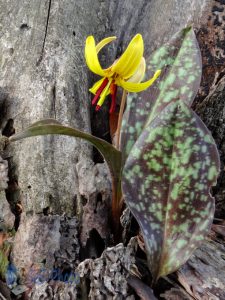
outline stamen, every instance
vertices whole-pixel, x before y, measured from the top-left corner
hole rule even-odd
[[[109,91],[110,86],[112,82],[112,79],[110,78],[109,77],[108,82],[106,86],[102,92],[99,99],[97,103],[98,104],[96,105],[101,107],[104,102],[107,95]]]
[[[110,85],[111,99],[112,99],[109,113],[111,114],[115,111],[116,105],[116,99],[117,85],[113,83]]]
[[[95,111],[99,111],[101,107],[102,106],[96,105]]]
[[[92,105],[95,105],[98,100],[98,99],[100,96],[102,92],[106,86],[109,80],[107,79],[109,78],[105,78],[102,83],[98,90],[97,90],[96,94],[93,99],[92,101]]]

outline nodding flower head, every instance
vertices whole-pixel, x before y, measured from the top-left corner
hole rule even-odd
[[[94,84],[90,90],[95,96],[92,101],[92,105],[96,105],[96,111],[99,110],[104,102],[107,95],[111,94],[112,100],[110,109],[110,113],[114,112],[116,105],[116,97],[117,85],[129,92],[139,92],[144,90],[151,86],[161,73],[161,71],[157,70],[152,78],[145,82],[141,82],[145,74],[146,64],[143,56],[144,48],[143,40],[141,34],[136,34],[131,41],[122,56],[115,61],[111,66],[104,70],[99,63],[98,56],[99,51],[106,45],[116,39],[116,37],[109,37],[102,40],[96,46],[94,36],[88,36],[86,40],[85,53],[85,57],[87,65],[92,72],[102,77],[102,78]]]

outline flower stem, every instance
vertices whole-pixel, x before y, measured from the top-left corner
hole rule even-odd
[[[127,91],[123,90],[122,98],[121,101],[119,114],[117,127],[116,136],[116,147],[119,151],[120,145],[120,135],[122,123],[122,119],[125,106],[126,102],[127,95]]]
[[[112,220],[113,228],[112,228],[114,236],[114,239],[116,243],[120,242],[121,236],[121,228],[120,219],[122,212],[122,207],[123,203],[121,202],[122,194],[121,187],[121,183],[120,178],[113,178],[112,200]]]

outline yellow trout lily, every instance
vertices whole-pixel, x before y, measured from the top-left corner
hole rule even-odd
[[[116,39],[116,36],[105,38],[96,45],[93,36],[88,36],[86,40],[85,53],[85,57],[87,65],[92,72],[102,77],[104,77],[95,83],[90,90],[95,96],[92,101],[92,106],[97,103],[96,108],[97,112],[100,109],[107,95],[111,93],[112,100],[110,109],[110,113],[114,112],[116,105],[116,97],[117,85],[129,92],[140,92],[150,87],[159,76],[162,71],[157,70],[152,78],[145,82],[141,82],[145,74],[146,65],[144,57],[143,58],[144,46],[143,40],[141,34],[136,34],[131,41],[122,56],[113,63],[109,68],[105,69],[102,68],[99,61],[98,56],[99,51],[106,45]]]

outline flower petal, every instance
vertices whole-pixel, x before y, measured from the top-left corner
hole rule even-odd
[[[111,70],[116,73],[119,74],[122,78],[126,79],[130,77],[134,74],[138,67],[140,63],[142,56],[143,56],[144,48],[143,40],[141,34],[137,34],[131,41],[128,46],[124,53],[122,55],[117,61],[116,63],[111,66]]]
[[[129,92],[139,92],[144,90],[151,86],[154,82],[159,76],[161,72],[161,70],[157,70],[152,78],[147,81],[142,83],[138,83],[128,82],[121,79],[118,79],[120,80],[116,83],[119,85],[123,88]]]
[[[101,49],[109,43],[115,40],[116,38],[116,36],[112,36],[114,37],[108,37],[100,41],[96,46],[96,49],[97,55]]]
[[[99,89],[103,82],[105,78],[103,78],[101,79],[94,84],[89,90],[91,93],[96,94],[97,90]]]
[[[96,48],[95,41],[93,36],[88,36],[86,40],[85,51],[85,57],[87,65],[92,72],[101,76],[104,76],[104,71],[101,66],[98,59]]]
[[[136,71],[133,76],[128,79],[127,82],[140,83],[143,78],[145,74],[146,66],[145,58],[143,57],[142,56],[141,61]]]

